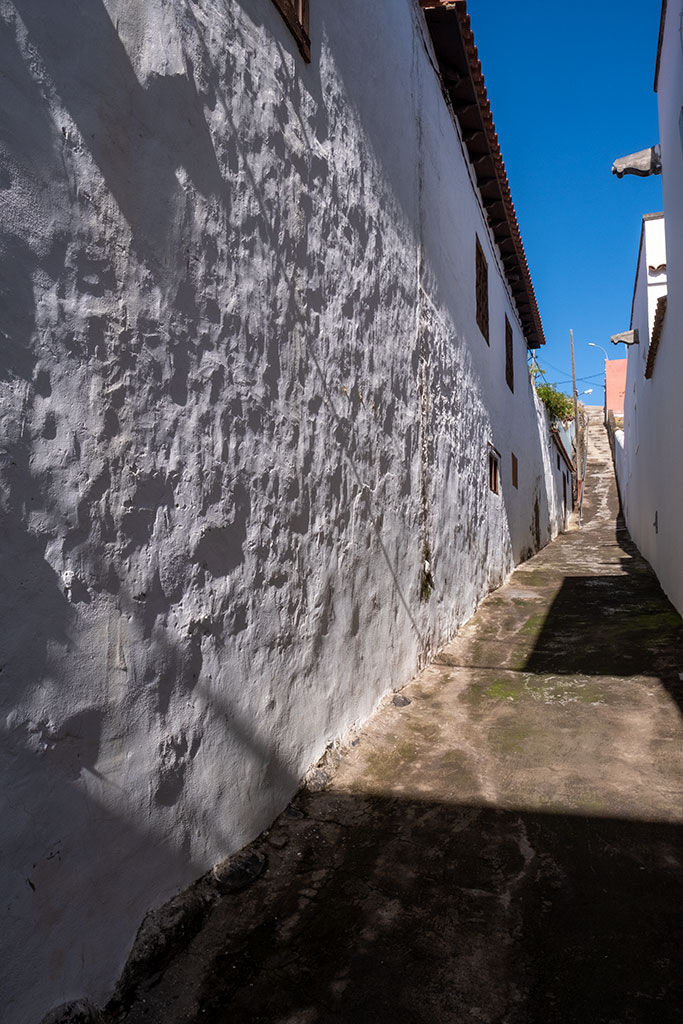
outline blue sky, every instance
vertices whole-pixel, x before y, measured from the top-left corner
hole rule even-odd
[[[574,330],[577,378],[595,378],[577,382],[578,392],[593,386],[593,394],[582,399],[588,404],[602,404],[603,352],[588,347],[588,341],[602,345],[613,359],[626,356],[624,346],[611,346],[609,335],[628,329],[642,214],[661,210],[661,177],[616,179],[611,173],[612,160],[658,142],[657,107],[653,84],[660,11],[659,0],[596,0],[592,3],[557,4],[532,0],[516,4],[506,0],[468,0],[470,16],[546,336],[546,345],[538,350],[539,363],[547,371],[546,379],[571,394],[570,327]]]

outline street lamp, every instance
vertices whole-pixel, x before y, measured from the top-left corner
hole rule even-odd
[[[603,352],[605,356],[605,359],[608,360],[609,358],[607,351],[601,346],[596,344],[597,343],[588,343],[589,348],[590,347],[596,347],[600,348]]]

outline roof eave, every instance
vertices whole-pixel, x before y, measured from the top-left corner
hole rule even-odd
[[[465,0],[420,0],[427,22],[442,78],[442,85],[457,118],[487,216],[492,237],[499,249],[504,272],[515,302],[528,347],[535,348],[545,344],[545,337],[497,136]]]
[[[654,82],[654,93],[658,92],[658,82],[660,67],[663,38],[667,9],[667,0],[663,0],[660,19],[655,71]]]
[[[566,450],[563,442],[555,425],[551,425],[551,435],[557,447],[570,471],[574,472],[575,467],[569,455]]]

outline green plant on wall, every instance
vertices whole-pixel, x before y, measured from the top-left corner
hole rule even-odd
[[[539,396],[548,411],[551,420],[556,421],[565,421],[571,419],[574,414],[573,404],[571,399],[566,395],[556,389],[553,385],[545,383],[536,384],[536,389]]]
[[[421,601],[426,601],[430,598],[434,588],[434,581],[431,566],[431,553],[429,545],[425,542],[423,548],[423,565],[421,574],[420,597]]]

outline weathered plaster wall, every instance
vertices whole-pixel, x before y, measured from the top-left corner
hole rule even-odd
[[[683,614],[683,538],[680,527],[680,512],[683,502],[683,475],[680,470],[680,455],[683,442],[683,419],[681,415],[680,384],[683,373],[683,352],[681,348],[681,334],[683,327],[683,139],[683,59],[680,28],[683,15],[683,0],[668,0],[658,85],[658,106],[663,169],[662,182],[666,237],[667,289],[667,311],[652,379],[641,383],[641,405],[639,411],[641,447],[639,457],[646,457],[643,442],[651,454],[651,490],[641,492],[638,500],[643,510],[641,538],[649,559],[671,601]],[[645,390],[649,390],[647,408],[642,401]]]
[[[403,684],[519,560],[557,531],[562,506],[550,465],[545,414],[533,404],[521,331],[499,270],[455,127],[443,101],[413,0],[312,4],[313,62],[305,66],[271,0],[53,0],[0,0],[0,186],[2,569],[2,815],[7,865],[3,875],[3,1016],[13,1024],[34,1022],[53,1005],[85,994],[98,1001],[111,990],[144,913],[254,836],[274,817],[329,741],[369,714],[384,691]],[[487,247],[491,280],[491,344],[487,347],[474,322],[474,231]],[[515,392],[504,384],[504,313],[515,331]],[[493,496],[487,485],[488,442],[501,452],[502,494]],[[421,601],[425,549],[429,549],[435,591]],[[510,487],[510,451],[519,456],[519,489]]]
[[[623,429],[617,429],[614,433],[614,455],[615,473],[622,510],[628,522],[626,507],[626,483],[628,470],[627,469],[626,455]]]
[[[680,24],[683,13],[683,0],[671,0],[667,3],[658,80],[658,103],[662,166],[664,217],[644,218],[644,243],[641,247],[633,312],[633,326],[639,326],[642,344],[629,352],[625,401],[624,454],[618,461],[619,479],[627,524],[635,542],[656,571],[665,592],[679,611],[683,613],[683,539],[680,528],[680,509],[683,502],[683,476],[680,471],[680,453],[683,442],[683,419],[680,413],[680,382],[683,371],[683,353],[680,342],[683,319],[683,293],[679,284],[683,278],[683,60],[680,43]],[[651,380],[645,379],[644,373],[657,296],[667,292],[667,309]],[[652,274],[648,268],[666,262],[666,273]]]
[[[683,611],[683,546],[680,539],[678,509],[683,498],[683,479],[678,471],[680,446],[683,441],[683,424],[680,420],[676,378],[683,370],[679,341],[682,310],[676,282],[680,280],[683,268],[677,261],[680,247],[675,240],[683,229],[683,216],[677,192],[669,203],[670,181],[679,173],[683,182],[683,163],[675,152],[673,134],[681,147],[678,121],[673,126],[664,114],[670,107],[669,93],[680,89],[683,100],[683,77],[672,75],[671,59],[680,63],[680,54],[675,48],[672,54],[668,37],[671,33],[670,24],[665,39],[660,76],[660,136],[670,156],[664,189],[665,215],[654,214],[644,217],[633,304],[632,326],[639,329],[640,345],[629,347],[624,405],[623,451],[617,451],[616,464],[620,493],[627,526],[639,549],[653,566],[665,591],[679,611]],[[667,311],[651,378],[646,380],[645,372],[657,301],[662,294],[667,294]],[[667,203],[673,213],[671,223],[667,214]]]
[[[651,561],[655,553],[655,480],[661,447],[659,438],[648,422],[653,417],[658,420],[656,385],[653,379],[645,379],[645,371],[657,296],[666,290],[666,274],[654,274],[647,269],[666,263],[666,254],[663,216],[648,215],[643,221],[633,301],[631,325],[639,331],[639,344],[627,348],[627,375],[624,402],[624,454],[617,459],[616,466],[625,517],[631,535],[645,557]],[[656,365],[659,376],[659,354]]]

